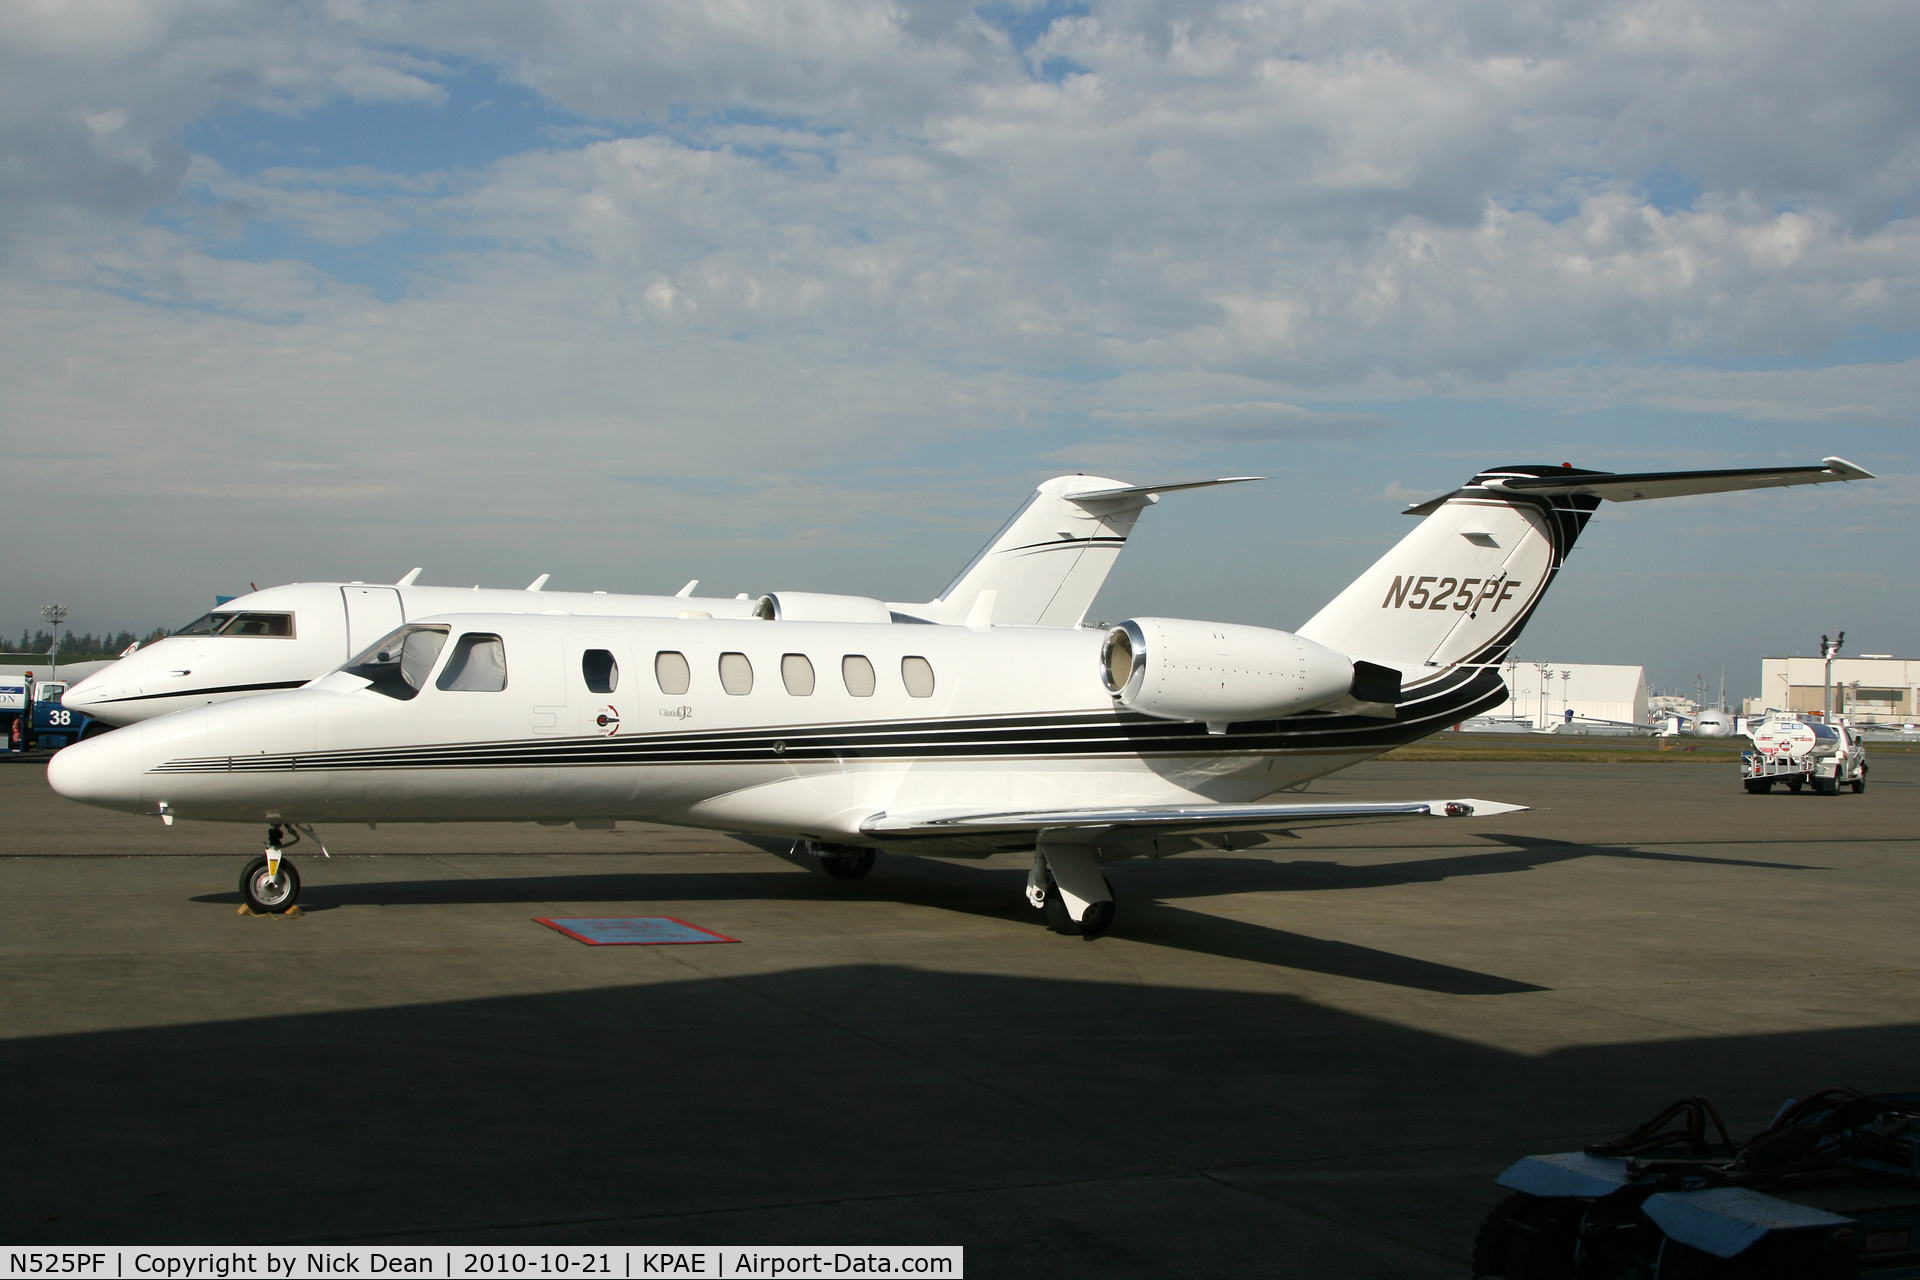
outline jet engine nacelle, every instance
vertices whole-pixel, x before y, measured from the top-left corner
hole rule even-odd
[[[1354,710],[1356,668],[1348,658],[1293,633],[1248,626],[1178,619],[1143,618],[1127,620],[1112,628],[1102,649],[1102,678],[1119,707],[1168,719],[1205,721],[1216,733],[1230,723],[1270,719],[1320,708]],[[1398,673],[1392,673],[1396,698]],[[1391,709],[1371,713],[1394,715]]]
[[[830,594],[781,591],[761,597],[756,610],[757,616],[766,620],[829,622],[891,623],[892,615],[887,603],[876,599]]]

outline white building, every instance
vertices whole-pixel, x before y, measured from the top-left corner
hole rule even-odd
[[[1577,718],[1646,724],[1648,717],[1648,689],[1643,667],[1517,661],[1502,665],[1499,670],[1509,689],[1509,700],[1487,714],[1497,717],[1523,719],[1541,729],[1566,721],[1569,710]]]
[[[1856,723],[1905,723],[1920,719],[1920,660],[1883,657],[1840,657],[1832,663],[1834,714],[1849,717]],[[1815,657],[1762,657],[1761,695],[1746,700],[1746,713],[1752,717],[1770,708],[1803,713],[1821,713],[1826,705],[1825,660]]]

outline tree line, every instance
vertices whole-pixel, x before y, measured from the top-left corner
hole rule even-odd
[[[100,658],[116,656],[137,641],[146,644],[172,634],[169,628],[157,627],[142,638],[126,630],[115,633],[103,633],[97,636],[92,633],[68,634],[61,638],[59,656],[65,659]],[[16,653],[42,655],[50,653],[54,637],[45,630],[29,632],[24,629],[18,643],[0,637],[0,653]]]

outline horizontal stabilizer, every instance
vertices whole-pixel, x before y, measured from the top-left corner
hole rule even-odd
[[[1163,493],[1263,480],[1270,477],[1258,476],[1239,476],[1197,481],[1149,485],[1140,485],[1078,492],[1066,495],[1069,500],[1078,504],[1116,500],[1134,496],[1148,496]]]
[[[1873,474],[1839,457],[1827,457],[1822,464],[1769,468],[1631,473],[1589,472],[1568,468],[1563,475],[1503,474],[1496,470],[1477,477],[1469,487],[1405,509],[1405,514],[1423,516],[1431,514],[1448,499],[1478,490],[1547,496],[1580,495],[1621,502],[1722,492],[1874,478]]]
[[[862,832],[877,838],[978,835],[1004,832],[1083,828],[1113,829],[1121,841],[1129,834],[1196,834],[1212,832],[1283,830],[1348,821],[1428,817],[1494,816],[1523,811],[1528,807],[1476,799],[1360,802],[1123,807],[1013,812],[929,810],[877,814],[862,823]]]
[[[1125,485],[1113,479],[1081,474],[1045,480],[938,598],[924,604],[890,602],[889,608],[903,620],[951,624],[1073,627],[1080,624],[1142,512],[1155,503],[1159,493],[1213,487],[1261,477],[1236,477],[1155,485]],[[990,592],[993,598],[983,615],[981,603]]]

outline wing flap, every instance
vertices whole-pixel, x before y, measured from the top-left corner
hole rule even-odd
[[[1141,834],[1281,830],[1359,820],[1388,820],[1422,817],[1494,816],[1524,811],[1527,806],[1469,798],[1436,800],[1125,807],[997,812],[951,809],[908,810],[875,814],[860,825],[863,833],[879,838],[986,835],[997,833],[1082,828],[1120,829]]]

